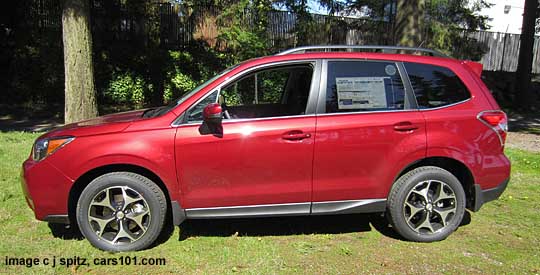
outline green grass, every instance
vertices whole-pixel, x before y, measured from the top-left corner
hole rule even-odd
[[[171,237],[164,243],[146,251],[116,254],[99,251],[84,240],[58,238],[53,236],[47,224],[34,219],[33,214],[24,201],[20,186],[20,164],[28,156],[35,134],[13,132],[0,134],[0,273],[11,274],[184,274],[278,274],[301,273],[307,274],[410,273],[486,274],[515,273],[540,273],[540,155],[518,150],[506,150],[513,164],[512,179],[508,188],[499,200],[485,205],[480,212],[471,214],[471,223],[461,227],[445,241],[427,244],[403,241],[392,236],[392,231],[385,229],[380,230],[379,219],[366,215],[245,220],[191,221],[175,229]],[[16,257],[83,257],[92,261],[98,258],[118,258],[122,256],[152,257],[164,257],[167,261],[165,266],[144,267],[129,265],[103,266],[55,267],[36,266],[31,268],[5,265],[5,256]]]

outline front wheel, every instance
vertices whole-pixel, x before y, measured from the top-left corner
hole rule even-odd
[[[110,251],[131,251],[144,249],[150,246],[160,234],[164,224],[167,204],[162,190],[153,182],[147,178],[138,174],[127,172],[113,172],[101,176],[93,180],[82,192],[77,205],[77,222],[82,234],[88,239],[91,244],[100,249]]]
[[[465,194],[462,186],[458,179],[448,171],[438,167],[430,166],[423,166],[415,169],[405,174],[397,180],[392,189],[388,199],[388,212],[391,224],[396,231],[406,239],[413,241],[424,242],[429,242],[442,240],[454,232],[461,222],[465,209]]]

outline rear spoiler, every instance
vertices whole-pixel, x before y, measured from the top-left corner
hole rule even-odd
[[[480,63],[467,60],[463,61],[462,60],[462,64],[467,66],[468,67],[480,78],[483,70],[483,65]]]

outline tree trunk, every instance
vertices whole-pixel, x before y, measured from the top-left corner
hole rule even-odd
[[[535,23],[537,15],[537,10],[538,4],[537,0],[525,0],[520,47],[518,61],[518,65],[516,73],[516,81],[515,85],[516,91],[516,99],[514,104],[517,109],[528,109],[531,107],[532,95],[530,91],[531,74],[532,68],[535,27]]]
[[[397,0],[397,10],[394,36],[394,40],[398,46],[418,47],[422,46],[423,39],[422,34],[424,26],[424,22],[425,0]]]
[[[62,19],[64,56],[65,78],[65,124],[96,117],[98,113],[97,108],[93,71],[92,50],[92,37],[90,29],[90,11],[89,0],[64,0]]]

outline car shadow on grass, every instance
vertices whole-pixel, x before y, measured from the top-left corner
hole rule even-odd
[[[374,229],[386,237],[406,241],[393,229],[381,212],[371,214],[357,214],[322,216],[274,217],[270,218],[217,219],[186,220],[180,226],[179,241],[185,240],[191,237],[210,236],[219,237],[242,236],[279,236],[313,234],[338,234],[360,232],[368,232]],[[83,240],[84,238],[77,226],[60,224],[49,223],[48,225],[54,237],[66,240]],[[172,219],[169,214],[163,229],[159,237],[149,249],[159,245],[169,240],[174,233],[174,227],[172,224]],[[471,220],[471,214],[466,210],[460,226],[461,227],[470,224]]]
[[[80,240],[84,239],[84,237],[81,233],[77,226],[65,224],[53,223],[48,223],[48,226],[51,231],[52,235],[56,238],[58,238],[66,240]]]
[[[357,232],[367,232],[374,229],[387,236],[394,238],[400,238],[392,229],[381,214],[350,214],[346,215],[318,216],[281,217],[263,218],[221,219],[189,220],[180,225],[179,241],[192,237],[201,236],[216,236],[220,237],[239,236],[277,236],[290,235],[313,234],[337,234]]]
[[[242,236],[278,236],[291,235],[314,234],[336,234],[360,232],[367,232],[375,230],[387,237],[400,240],[405,241],[391,226],[384,215],[380,213],[372,214],[356,214],[325,216],[276,217],[270,218],[222,219],[186,220],[180,227],[179,241],[187,239],[191,237],[210,236],[219,237]],[[470,225],[471,219],[470,212],[466,211],[460,226]]]

